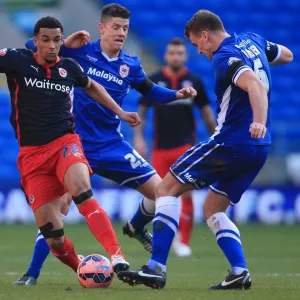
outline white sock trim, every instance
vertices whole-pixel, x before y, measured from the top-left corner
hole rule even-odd
[[[241,245],[241,242],[239,238],[235,235],[231,233],[227,232],[219,234],[216,236],[216,241],[217,241],[222,238],[227,237],[234,239],[240,243]]]
[[[177,197],[171,196],[162,196],[164,197],[160,197],[156,199],[156,211],[157,209],[158,208],[164,206],[170,205],[174,205],[179,206],[178,199]]]
[[[173,223],[169,220],[161,216],[158,216],[154,218],[153,222],[158,221],[160,221],[164,223],[172,229],[175,234],[177,232],[177,228],[174,223]]]

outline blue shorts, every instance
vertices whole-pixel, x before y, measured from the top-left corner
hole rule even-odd
[[[130,144],[121,139],[109,143],[97,145],[98,144],[89,144],[83,143],[84,153],[94,173],[114,181],[122,186],[130,187],[135,189],[144,183],[153,176],[156,172],[150,164],[137,153]]]
[[[224,195],[228,197],[232,205],[238,203],[242,195],[252,183],[266,161],[269,149],[269,145],[233,145],[217,143],[216,141],[211,140],[206,143],[201,143],[193,147],[183,154],[170,168],[170,173],[180,182],[184,184],[188,183],[192,183],[197,190],[208,186],[215,192]]]

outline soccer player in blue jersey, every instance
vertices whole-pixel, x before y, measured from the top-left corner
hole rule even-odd
[[[123,186],[134,188],[144,195],[138,210],[131,220],[125,224],[123,230],[124,234],[137,239],[143,244],[146,250],[151,251],[152,247],[152,237],[143,226],[154,218],[155,210],[155,189],[161,180],[154,169],[125,141],[120,131],[120,119],[108,109],[101,105],[95,105],[94,100],[79,89],[74,90],[73,110],[76,126],[76,132],[80,135],[85,154],[94,173],[98,174],[114,181]],[[126,40],[129,26],[130,13],[126,8],[116,4],[110,4],[103,8],[101,14],[101,21],[99,28],[101,35],[101,39],[94,42],[88,42],[87,32],[78,32],[66,39],[64,44],[61,48],[59,55],[75,59],[89,76],[104,87],[115,101],[120,105],[131,88],[135,89],[151,100],[161,103],[167,103],[179,99],[194,98],[197,92],[192,88],[183,88],[178,91],[167,89],[156,84],[149,80],[141,66],[139,58],[127,55],[122,51],[122,47]],[[39,233],[30,267],[24,276],[15,282],[14,285],[34,285],[49,251],[43,236]],[[33,41],[31,40],[27,43],[27,47],[34,49]],[[107,242],[110,237],[107,233]]]
[[[194,146],[175,162],[156,190],[156,212],[153,225],[153,236],[152,255],[147,265],[136,271],[128,271],[120,272],[118,276],[121,280],[132,285],[141,284],[154,288],[164,288],[166,281],[166,263],[169,251],[173,238],[178,226],[179,214],[177,197],[183,193],[195,189],[210,187],[203,208],[206,221],[208,226],[216,237],[216,241],[231,265],[231,270],[228,276],[220,283],[210,288],[214,290],[235,289],[248,289],[251,285],[251,279],[244,255],[239,231],[235,224],[228,218],[225,212],[230,205],[234,205],[239,202],[242,195],[251,184],[266,161],[271,141],[271,122],[268,110],[271,98],[271,79],[269,65],[286,64],[292,61],[293,55],[291,51],[283,46],[269,42],[262,37],[254,33],[228,34],[225,30],[222,22],[218,16],[207,10],[199,10],[187,24],[185,30],[185,35],[198,50],[200,54],[205,54],[212,63],[215,73],[215,91],[217,98],[217,110],[218,116],[216,131],[207,142]]]

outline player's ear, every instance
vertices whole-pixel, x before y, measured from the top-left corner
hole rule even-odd
[[[37,48],[38,40],[37,36],[34,36],[33,38],[34,44]]]
[[[103,23],[99,23],[98,27],[99,29],[100,34],[102,35],[103,33],[104,27]]]

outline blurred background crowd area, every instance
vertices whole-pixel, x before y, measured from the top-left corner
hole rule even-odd
[[[57,17],[63,24],[65,28],[65,36],[82,29],[88,30],[93,40],[99,37],[98,26],[101,7],[106,4],[117,2],[129,8],[132,13],[129,36],[124,50],[131,55],[140,56],[145,71],[149,74],[155,71],[164,63],[163,56],[167,42],[174,37],[183,38],[184,25],[198,9],[208,9],[218,14],[224,22],[225,27],[229,33],[250,31],[258,33],[271,41],[286,45],[294,52],[294,61],[290,65],[272,67],[272,83],[273,87],[271,112],[273,120],[273,143],[270,157],[267,164],[255,182],[256,185],[300,185],[300,87],[298,74],[300,69],[300,37],[298,31],[300,24],[300,0],[275,1],[271,0],[203,0],[199,1],[191,0],[178,1],[168,0],[125,0],[113,1],[79,0],[0,0],[0,49],[11,47],[23,47],[27,39],[33,35],[33,28],[36,21],[41,17],[48,15]],[[5,76],[0,76],[0,182],[14,181],[18,180],[19,176],[16,165],[18,146],[9,122],[9,117],[11,109],[10,100],[6,84]],[[199,75],[202,79],[208,92],[212,106],[216,105],[213,89],[213,71],[210,63],[205,57],[198,55],[197,50],[187,42],[189,59],[187,64],[190,70]],[[124,102],[124,108],[137,111],[138,92],[131,91]],[[207,140],[208,134],[200,116],[195,112],[198,121],[197,126],[198,140]],[[153,123],[152,118],[153,112],[151,112],[146,125],[146,136],[149,148],[152,144]],[[133,130],[124,124],[122,131],[125,137],[129,142],[133,142]],[[107,181],[99,181],[106,185]]]

